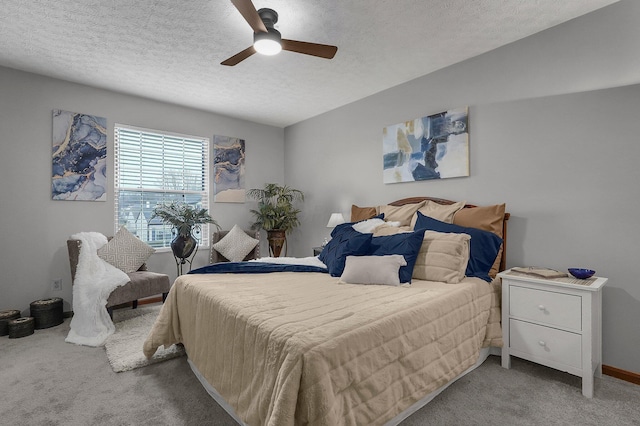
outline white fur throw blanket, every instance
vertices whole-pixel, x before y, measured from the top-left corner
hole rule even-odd
[[[89,346],[102,346],[106,340],[115,330],[114,325],[105,308],[110,293],[119,286],[126,284],[129,280],[127,274],[98,257],[97,250],[108,242],[107,237],[97,232],[82,232],[71,236],[71,239],[82,240],[73,288],[73,315],[70,325],[70,330],[65,342]]]

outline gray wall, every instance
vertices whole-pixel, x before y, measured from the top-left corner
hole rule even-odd
[[[640,56],[640,2],[624,1],[435,73],[417,79],[285,129],[285,182],[307,193],[302,226],[290,239],[295,255],[310,255],[311,247],[320,244],[329,231],[325,226],[331,212],[340,211],[348,218],[351,203],[363,206],[382,204],[408,196],[429,195],[483,205],[506,202],[510,216],[507,266],[534,265],[563,269],[574,266],[590,267],[611,280],[604,289],[603,326],[603,355],[605,364],[640,373],[640,288],[635,261],[640,233],[636,218],[640,207],[638,121],[640,104]],[[382,127],[466,104],[470,107],[471,177],[386,185],[382,184]]]
[[[230,118],[195,110],[97,89],[0,67],[0,218],[0,309],[19,309],[28,314],[29,302],[48,297],[63,297],[65,310],[71,310],[72,291],[66,240],[72,234],[83,231],[95,231],[110,235],[114,233],[113,181],[109,181],[107,202],[51,201],[51,183],[52,109],[61,109],[106,117],[108,122],[108,140],[109,176],[113,170],[113,127],[115,123],[212,138],[214,134],[240,137],[247,141],[246,188],[260,187],[266,182],[283,182],[283,129]],[[211,203],[211,213],[224,229],[230,229],[235,223],[248,227],[252,220],[248,204]],[[150,269],[169,274],[172,282],[177,273],[171,252],[158,252],[148,261]],[[208,263],[206,250],[200,250],[193,266],[202,266]],[[64,291],[52,293],[50,281],[62,277]]]

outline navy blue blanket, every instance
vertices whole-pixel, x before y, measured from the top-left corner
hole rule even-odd
[[[227,273],[261,273],[284,272],[315,272],[328,273],[327,269],[322,267],[303,265],[283,264],[279,264],[263,262],[223,262],[221,263],[211,264],[207,266],[192,270],[188,274],[204,274]]]

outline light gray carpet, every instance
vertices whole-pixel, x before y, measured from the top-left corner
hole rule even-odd
[[[34,335],[16,339],[0,338],[0,425],[234,425],[233,420],[211,399],[190,370],[184,356],[128,372],[114,373],[108,363],[104,348],[90,348],[64,343],[69,327],[68,318],[63,325],[44,330],[37,330]],[[488,360],[476,370],[455,383],[425,407],[403,422],[403,426],[430,425],[640,425],[640,387],[607,376],[596,380],[595,396],[592,400],[582,397],[579,378],[514,358],[510,371],[500,367],[500,357],[490,356]],[[129,312],[116,310],[116,319],[122,314]]]

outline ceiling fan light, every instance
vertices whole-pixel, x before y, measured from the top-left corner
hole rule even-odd
[[[254,42],[254,47],[258,53],[265,55],[275,55],[281,51],[282,49],[281,45],[277,41],[265,39]]]
[[[254,33],[254,42],[253,46],[258,53],[265,55],[275,55],[282,50],[281,41],[281,36],[279,32],[273,28],[269,28],[267,33],[262,32]]]

